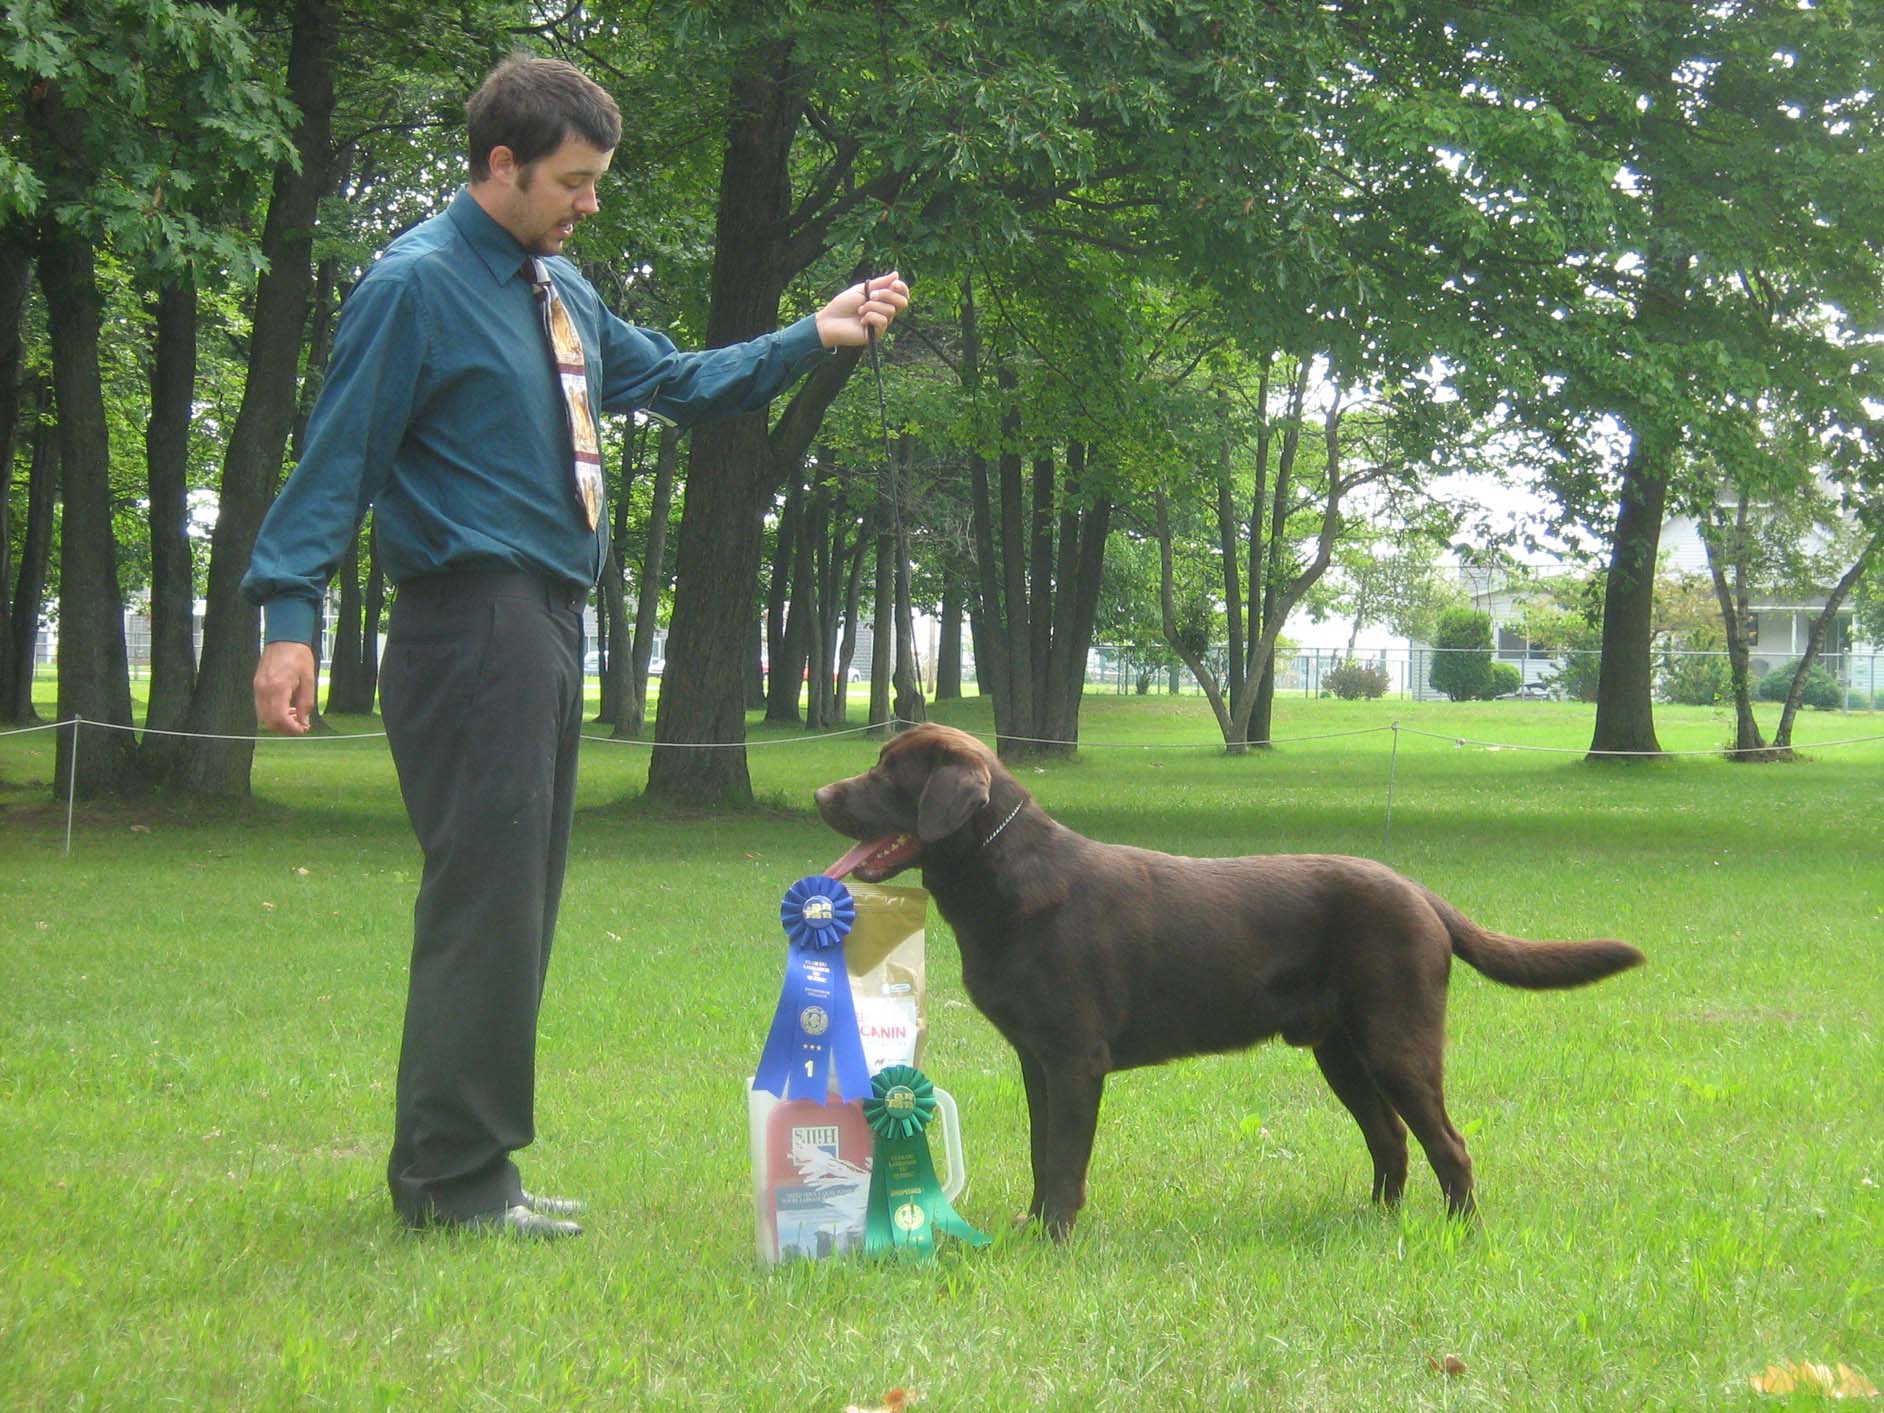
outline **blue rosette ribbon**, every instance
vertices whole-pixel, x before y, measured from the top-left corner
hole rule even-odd
[[[862,1100],[872,1093],[842,944],[855,922],[855,904],[846,886],[834,879],[811,875],[793,884],[781,901],[780,917],[789,943],[786,975],[773,1020],[753,1081],[753,1088],[784,1099],[809,1098],[824,1103],[833,1076],[842,1101]]]

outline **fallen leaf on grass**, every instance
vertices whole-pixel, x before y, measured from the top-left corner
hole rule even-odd
[[[1463,1359],[1454,1354],[1447,1354],[1441,1361],[1428,1354],[1428,1360],[1433,1369],[1450,1377],[1458,1377],[1465,1373],[1467,1367]]]
[[[855,1404],[847,1405],[844,1413],[903,1413],[908,1406],[920,1400],[921,1396],[917,1390],[897,1387],[890,1390],[882,1396],[881,1404],[867,1407]]]
[[[142,833],[147,834],[152,832],[150,826],[135,823],[128,826],[130,832]]]
[[[1750,1385],[1757,1392],[1767,1394],[1815,1393],[1833,1399],[1879,1397],[1879,1390],[1857,1371],[1842,1363],[1833,1368],[1823,1364],[1794,1361],[1786,1364],[1770,1364],[1763,1373],[1749,1376]]]

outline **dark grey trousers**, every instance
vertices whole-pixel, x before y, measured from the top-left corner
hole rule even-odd
[[[411,1225],[457,1220],[520,1201],[521,1180],[510,1154],[532,1142],[536,1028],[567,857],[582,714],[583,589],[509,572],[431,575],[402,585],[395,600],[380,679],[382,711],[406,809],[425,859],[415,918],[388,1181],[395,1209]]]

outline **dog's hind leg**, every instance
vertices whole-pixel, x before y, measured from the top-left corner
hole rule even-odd
[[[1371,1045],[1366,1054],[1368,1068],[1376,1084],[1420,1142],[1444,1192],[1451,1217],[1468,1217],[1475,1214],[1472,1165],[1463,1140],[1445,1111],[1440,1047],[1443,1043],[1443,1021],[1433,1037],[1397,1037],[1399,1044],[1381,1054]]]
[[[1362,1132],[1374,1166],[1372,1200],[1390,1207],[1401,1200],[1407,1173],[1406,1128],[1378,1088],[1345,1032],[1335,1028],[1313,1050],[1314,1056],[1330,1088],[1351,1113]]]

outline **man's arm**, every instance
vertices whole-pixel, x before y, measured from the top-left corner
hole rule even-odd
[[[327,376],[310,421],[304,456],[263,521],[242,586],[244,596],[264,607],[266,644],[252,683],[258,724],[270,730],[295,736],[307,732],[315,702],[314,640],[320,599],[370,503],[384,485],[413,406],[426,343],[426,325],[416,292],[403,279],[363,281],[343,307]]]
[[[425,355],[427,318],[416,291],[406,279],[374,279],[369,275],[343,305],[326,379],[311,417],[303,457],[265,517],[241,588],[245,598],[265,608],[265,641],[313,642],[321,598],[369,506],[385,484],[409,420]]]
[[[908,288],[893,272],[848,288],[817,313],[777,332],[748,341],[695,353],[679,353],[663,334],[627,324],[603,308],[603,378],[600,401],[605,410],[621,412],[644,409],[665,420],[687,426],[705,418],[758,410],[778,395],[832,347],[864,345],[869,328],[884,329],[908,302]]]

